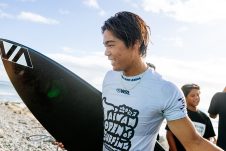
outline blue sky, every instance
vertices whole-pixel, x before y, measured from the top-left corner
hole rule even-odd
[[[222,91],[225,85],[225,81],[226,73],[225,69],[226,61],[226,44],[225,40],[226,34],[226,0],[107,0],[25,0],[0,0],[0,37],[21,43],[38,51],[60,63],[92,84],[101,91],[101,85],[105,72],[112,67],[104,55],[104,47],[102,43],[102,36],[100,28],[105,20],[119,11],[131,11],[141,16],[149,25],[151,29],[151,42],[148,51],[147,61],[155,64],[158,72],[162,74],[164,78],[174,82],[179,87],[186,83],[198,83],[201,87],[201,100],[200,107],[207,108],[212,95],[217,91]],[[0,65],[0,80],[4,81],[8,80],[1,62]]]

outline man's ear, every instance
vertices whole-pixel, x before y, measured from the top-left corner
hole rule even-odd
[[[138,49],[140,53],[140,49],[141,45],[140,41],[136,40],[134,46],[133,46],[137,51]]]

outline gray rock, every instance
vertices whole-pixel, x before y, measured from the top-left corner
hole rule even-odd
[[[4,133],[3,129],[0,128],[0,138],[3,138],[4,137]]]

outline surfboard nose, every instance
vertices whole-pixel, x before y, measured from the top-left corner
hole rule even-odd
[[[92,86],[77,75],[73,73],[61,65],[42,54],[30,48],[8,40],[0,39],[0,46],[3,63],[9,78],[20,97],[32,113],[54,138],[62,142],[67,150],[75,151],[76,150],[86,151],[91,150],[99,151],[102,149],[103,141],[103,109],[101,97],[101,92]]]
[[[28,48],[18,45],[14,44],[9,41],[4,39],[0,39],[0,52],[2,59],[13,62],[14,63],[20,64],[28,67],[33,68],[32,62],[28,51]]]

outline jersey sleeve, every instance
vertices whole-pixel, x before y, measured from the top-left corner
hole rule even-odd
[[[182,91],[176,86],[173,84],[169,82],[167,85],[165,85],[163,89],[162,89],[164,97],[164,103],[162,111],[163,115],[166,119],[168,121],[180,119],[186,117],[187,115],[186,103],[185,98]]]

